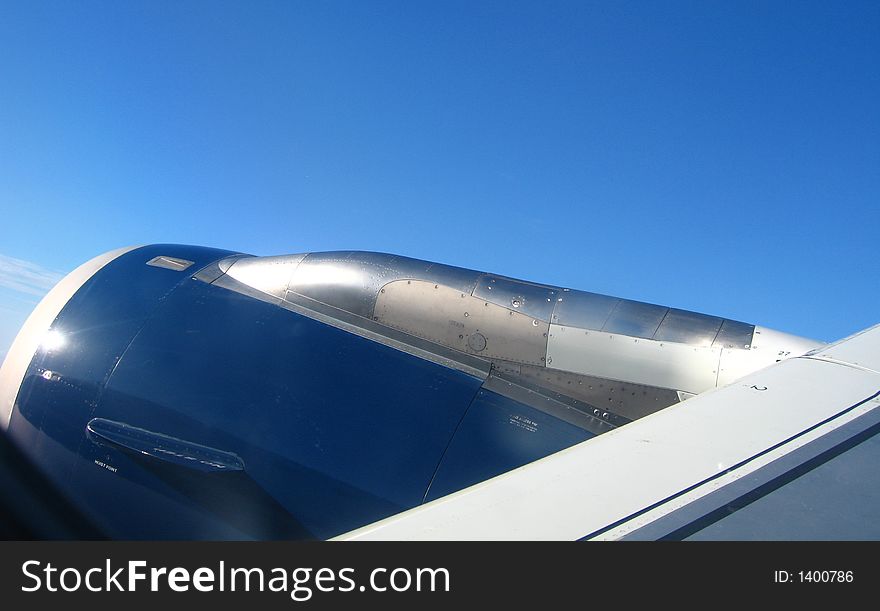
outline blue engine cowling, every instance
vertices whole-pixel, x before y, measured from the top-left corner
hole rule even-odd
[[[448,366],[265,301],[204,282],[197,273],[236,253],[210,248],[174,245],[154,245],[127,250],[95,271],[65,300],[50,326],[53,341],[40,344],[23,370],[8,420],[7,433],[69,498],[112,537],[130,539],[327,538],[415,506],[589,438],[593,433],[488,388],[487,373]],[[158,257],[173,261],[171,265],[151,265]]]

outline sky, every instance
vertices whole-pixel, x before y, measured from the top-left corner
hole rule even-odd
[[[67,272],[95,255],[125,245],[165,242],[206,245],[262,255],[347,249],[390,252],[532,280],[714,314],[831,341],[880,321],[880,2],[709,1],[573,2],[198,1],[83,2],[6,1],[0,10],[0,359],[40,296]]]

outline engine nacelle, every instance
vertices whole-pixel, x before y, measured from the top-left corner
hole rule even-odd
[[[0,371],[0,424],[62,491],[113,538],[328,538],[450,493],[611,430],[782,359],[802,354],[820,343],[736,321],[380,253],[342,252],[259,257],[202,247],[155,245],[114,251],[93,259],[64,278],[39,304],[19,334]]]

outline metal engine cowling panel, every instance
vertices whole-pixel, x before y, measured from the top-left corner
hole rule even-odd
[[[500,359],[536,365],[544,365],[549,323],[506,308],[443,285],[417,280],[401,280],[386,284],[380,291],[374,312],[374,318],[383,324],[458,350],[490,359]]]

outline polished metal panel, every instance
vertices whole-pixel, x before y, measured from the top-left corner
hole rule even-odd
[[[254,255],[242,254],[240,255],[236,255],[222,259],[216,262],[216,265],[222,273],[226,273],[232,265],[236,261],[240,258],[247,257],[251,257]],[[297,254],[292,256],[298,256]]]
[[[714,387],[716,383],[721,349],[631,337],[609,333],[605,331],[592,331],[558,325],[551,325],[547,353],[547,367],[615,380],[690,392],[696,394]]]
[[[467,293],[472,291],[479,273],[474,271],[389,254],[354,251],[340,251],[324,253],[312,253],[306,256],[291,277],[288,289],[294,293],[305,296],[367,318],[372,318],[377,293],[384,285],[395,280],[406,279],[430,280],[437,284],[448,286]]]
[[[425,280],[471,294],[480,275],[478,271],[421,260],[407,257],[386,255],[379,253],[356,253],[356,258],[361,261],[383,266],[389,270],[387,277],[389,282],[402,279]],[[368,255],[375,256],[372,260],[364,258]],[[385,261],[379,257],[386,257]]]
[[[183,259],[167,256],[157,256],[146,262],[146,265],[177,271],[183,271],[192,266],[194,262],[190,260]]]
[[[251,255],[243,254],[239,254],[225,258],[207,265],[194,274],[193,278],[197,279],[209,284],[213,282],[225,274],[228,270],[238,259],[245,258],[255,258]]]
[[[489,302],[549,323],[560,289],[553,287],[525,282],[504,277],[486,274],[480,277],[473,292],[474,296]]]
[[[273,257],[250,258],[218,263],[220,271],[226,265],[228,274],[260,291],[291,300],[290,295],[303,296],[370,320],[375,316],[376,301],[382,288],[390,283],[405,280],[421,281],[452,289],[515,313],[530,317],[536,321],[630,336],[702,346],[711,345],[721,323],[720,318],[592,293],[549,286],[391,254],[356,251],[337,251]],[[752,326],[728,321],[717,335],[724,340],[740,339],[737,334],[748,333]],[[743,349],[747,344],[727,341],[722,345]],[[480,353],[481,340],[475,338],[470,347]]]
[[[661,341],[669,341],[701,346],[711,346],[722,325],[723,319],[721,318],[683,310],[670,309],[652,338]]]
[[[726,319],[723,323],[713,343],[713,347],[743,349],[750,349],[755,329],[754,325]]]
[[[548,323],[454,289],[430,282],[413,280],[400,280],[389,283],[381,289],[375,308],[375,320],[383,324],[455,349],[486,358],[494,358],[538,365],[545,363]],[[476,346],[470,346],[470,337],[477,334],[483,335],[483,340],[477,340]],[[483,346],[481,351],[474,349]]]
[[[334,306],[363,317],[370,317],[375,293],[384,281],[382,277],[384,269],[361,265],[350,259],[355,252],[347,251],[323,253],[311,253],[306,256],[291,276],[288,290]]]
[[[461,291],[467,293],[472,294],[478,279],[481,276],[480,272],[468,269],[436,263],[429,263],[427,270],[427,279],[433,281],[438,284],[447,286]],[[418,278],[414,275],[413,279]]]
[[[590,413],[597,417],[618,425],[622,423],[614,421],[614,416],[621,416],[629,421],[637,419],[679,402],[678,393],[673,390],[629,382],[624,382],[545,367],[518,365],[514,371],[510,364],[493,363],[493,367],[504,377],[542,387],[553,393],[557,397],[563,395],[582,402],[591,406]]]
[[[588,329],[602,330],[606,321],[621,299],[604,295],[575,290],[563,289],[558,298],[554,309],[552,323]]]
[[[279,256],[242,258],[233,262],[227,269],[227,275],[260,291],[279,298],[285,297],[291,276],[304,258],[305,254]]]
[[[652,338],[669,309],[662,306],[627,300],[621,300],[609,316],[602,330],[607,332],[642,338]]]

